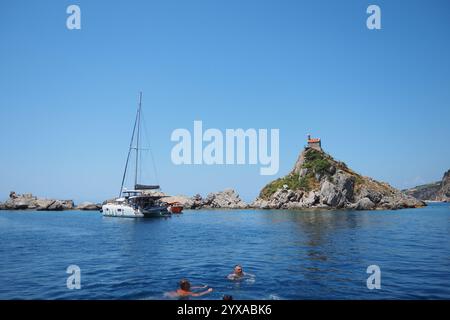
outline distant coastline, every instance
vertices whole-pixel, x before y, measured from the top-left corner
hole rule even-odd
[[[450,202],[450,169],[446,172],[445,172],[441,181],[431,183],[417,186],[412,188],[403,190],[403,192],[418,199],[428,202]]]

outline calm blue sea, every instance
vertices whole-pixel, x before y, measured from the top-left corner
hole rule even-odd
[[[232,295],[236,299],[450,299],[450,204],[432,204],[426,208],[394,211],[358,212],[344,211],[310,212],[242,210],[188,211],[182,215],[164,219],[134,219],[103,217],[98,212],[16,212],[0,211],[0,299],[164,299],[164,293],[175,289],[180,278],[189,278],[194,285],[208,284],[216,290],[204,299],[221,299],[224,294]],[[369,265],[378,265],[381,269],[381,290],[370,291],[365,284],[368,277],[366,270]],[[256,275],[254,281],[231,282],[225,278],[235,264],[242,264],[245,271]],[[78,265],[81,269],[81,290],[69,290],[66,285],[68,265]]]

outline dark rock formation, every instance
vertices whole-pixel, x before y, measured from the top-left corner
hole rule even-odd
[[[450,170],[444,173],[443,179],[440,181],[428,184],[417,186],[413,188],[409,189],[403,190],[405,193],[418,199],[426,201],[439,201],[450,202]]]
[[[270,183],[262,189],[259,196],[251,206],[256,208],[273,209],[293,209],[316,208],[338,209],[343,208],[362,210],[411,208],[424,206],[425,203],[403,193],[387,184],[360,175],[348,168],[345,163],[337,161],[323,151],[312,148],[306,148],[301,153],[292,171],[286,176]]]

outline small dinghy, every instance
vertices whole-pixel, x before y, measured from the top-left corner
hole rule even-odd
[[[181,214],[183,210],[183,205],[181,203],[177,202],[172,202],[174,203],[169,203],[167,208],[170,213],[175,214]]]

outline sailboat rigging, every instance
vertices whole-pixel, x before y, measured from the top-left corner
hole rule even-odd
[[[140,136],[141,126],[142,104],[142,91],[139,94],[139,101],[127,156],[120,189],[119,196],[111,202],[103,205],[102,209],[103,215],[107,216],[130,217],[163,217],[171,214],[161,200],[162,196],[155,193],[150,193],[147,191],[160,189],[160,185],[146,185],[139,183],[138,176],[140,165],[139,161],[140,157]],[[135,153],[134,188],[135,189],[131,190],[124,189],[125,182],[132,152],[134,149]]]

